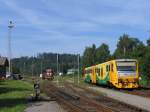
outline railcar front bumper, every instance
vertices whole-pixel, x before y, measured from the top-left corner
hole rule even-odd
[[[136,78],[121,78],[123,79],[118,79],[118,85],[117,83],[118,87],[119,88],[138,88],[139,86],[139,80]]]

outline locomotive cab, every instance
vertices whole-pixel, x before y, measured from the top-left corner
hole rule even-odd
[[[137,60],[131,59],[119,59],[121,60],[116,60],[116,69],[117,71],[118,83],[114,85],[118,87],[116,88],[138,88],[139,78],[138,68],[138,64]]]
[[[53,80],[54,78],[54,73],[52,69],[49,68],[47,69],[43,72],[42,79],[45,80],[45,79],[49,80]]]

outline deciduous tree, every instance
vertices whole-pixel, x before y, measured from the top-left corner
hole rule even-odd
[[[96,50],[96,63],[101,63],[106,61],[109,60],[110,56],[109,46],[106,44],[104,43],[100,45]]]

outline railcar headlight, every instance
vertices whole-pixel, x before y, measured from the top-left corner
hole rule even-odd
[[[121,74],[119,74],[119,77],[124,76]]]

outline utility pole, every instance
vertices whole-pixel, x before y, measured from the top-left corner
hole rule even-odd
[[[78,54],[77,56],[75,52],[74,54],[74,58],[73,62],[74,74],[73,75],[74,83],[77,81],[78,84],[78,77],[77,74],[78,76],[76,69],[77,71],[78,63]],[[76,78],[76,76],[77,76],[77,77]]]
[[[32,61],[32,79],[33,77],[33,59]]]
[[[80,54],[77,55],[78,65],[78,85],[80,81]]]
[[[74,54],[75,58],[74,60],[73,58],[73,67],[74,71],[73,76],[73,81],[75,84],[75,75],[76,63],[76,54]]]
[[[13,21],[10,21],[8,27],[8,53],[9,67],[9,75],[11,75],[11,69],[12,71],[11,66],[12,68],[11,59],[12,58],[11,55],[12,57],[11,50],[11,30],[14,26],[12,22]]]
[[[61,66],[62,76],[63,74],[63,60],[62,62],[62,68]]]
[[[41,62],[41,73],[42,75],[43,64],[42,59]]]
[[[57,53],[57,86],[59,82],[58,81],[58,76],[59,74],[58,71],[59,73],[58,69],[58,65],[59,55]]]
[[[23,79],[25,75],[25,63],[24,61],[23,72]]]
[[[43,73],[43,66],[44,56],[41,55],[41,71],[40,76],[42,79]]]
[[[124,58],[126,54],[126,49],[125,46],[123,50],[124,52]]]

